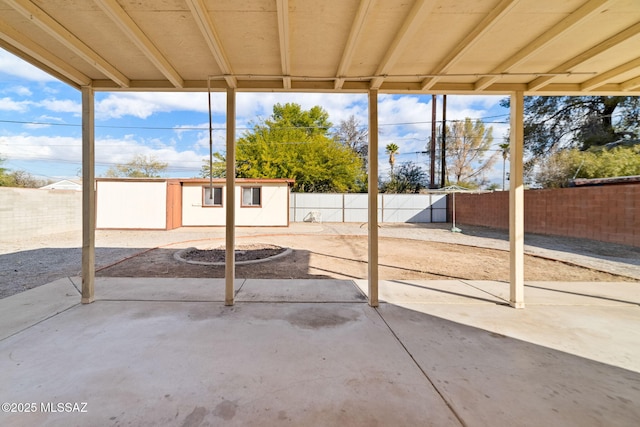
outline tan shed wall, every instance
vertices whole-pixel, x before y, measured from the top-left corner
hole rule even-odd
[[[289,196],[289,187],[285,184],[256,184],[252,183],[244,185],[238,184],[235,190],[236,210],[236,226],[288,226]],[[223,226],[225,222],[225,207],[202,207],[203,188],[206,184],[189,185],[184,183],[182,191],[182,226]],[[241,207],[241,187],[262,187],[261,207]],[[223,205],[226,200],[225,194],[226,188],[223,188]]]
[[[97,181],[96,201],[97,207],[96,227],[103,229],[167,229],[167,182]]]

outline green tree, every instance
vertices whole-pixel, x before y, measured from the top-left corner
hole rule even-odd
[[[308,111],[304,111],[299,104],[291,103],[283,104],[274,104],[272,116],[265,121],[264,125],[270,129],[294,128],[298,130],[302,130],[310,136],[315,135],[320,135],[327,136],[332,124],[329,120],[328,113],[319,106],[314,106]]]
[[[394,143],[388,143],[385,148],[385,153],[390,156],[389,157],[389,162],[391,170],[390,171],[390,176],[392,180],[394,176],[395,156],[398,154],[399,150],[399,146]]]
[[[32,188],[38,188],[48,184],[50,181],[44,179],[40,179],[35,177],[30,173],[26,171],[22,170],[17,170],[11,171],[8,175],[13,187]]]
[[[38,179],[28,172],[23,170],[9,170],[0,166],[0,188],[1,186],[10,187],[37,188],[48,184],[50,181],[43,179]],[[1,158],[0,158],[0,165],[6,160]]]
[[[275,104],[272,116],[260,123],[256,124],[237,141],[236,150],[236,175],[241,178],[284,178],[296,180],[292,191],[307,192],[339,192],[360,191],[364,182],[362,160],[348,147],[338,142],[328,134],[332,124],[328,121],[328,114],[318,105],[304,112],[298,104]],[[203,176],[208,176],[208,160],[203,168]],[[216,158],[223,159],[223,155],[218,152]]]
[[[212,169],[213,173],[212,178],[224,178],[226,175],[226,159],[224,155],[218,152],[213,152],[213,161],[211,165],[210,164],[209,159],[203,159],[203,164],[201,168],[200,176],[204,178],[210,178],[210,172]]]
[[[628,147],[621,146],[610,149],[603,149],[587,151],[582,151],[575,149],[562,150],[546,158],[540,165],[536,175],[536,182],[544,188],[556,188],[569,186],[571,180],[577,178],[600,178],[626,176],[640,175],[640,144]]]
[[[548,97],[537,96],[524,98],[524,148],[534,157],[543,157],[564,148],[577,148],[583,150],[618,140],[625,136],[638,137],[640,132],[640,97],[626,96],[586,96],[574,97],[570,96]],[[509,107],[509,99],[504,99],[500,104]]]
[[[387,181],[381,183],[381,192],[388,193],[417,193],[422,189],[427,187],[427,173],[420,167],[411,161],[400,165],[394,175]]]
[[[5,161],[5,159],[0,157],[0,186],[14,186],[14,185],[13,179],[9,173],[8,169],[2,167],[2,165]]]
[[[105,174],[106,177],[132,177],[136,178],[151,177],[160,177],[162,173],[167,169],[168,163],[161,162],[154,156],[148,156],[137,154],[130,162],[123,164],[118,164],[108,169]]]
[[[492,127],[486,127],[483,121],[467,118],[463,121],[456,121],[447,127],[447,142],[446,153],[447,175],[453,177],[452,182],[457,185],[465,184],[477,187],[484,183],[484,173],[491,169],[497,158],[498,152],[491,153],[491,146],[493,142]]]

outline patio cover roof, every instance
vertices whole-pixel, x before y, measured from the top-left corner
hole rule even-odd
[[[173,91],[206,89],[208,79],[214,91],[232,88],[242,91],[290,91],[365,92],[371,89],[389,93],[502,93],[521,91],[527,94],[640,94],[640,5],[637,0],[311,0],[0,0],[0,46],[73,86],[90,86],[95,90],[128,90]]]

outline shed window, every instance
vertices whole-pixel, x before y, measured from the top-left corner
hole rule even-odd
[[[203,206],[222,206],[222,187],[203,187]],[[211,190],[213,190],[213,195],[212,197]]]
[[[261,206],[261,187],[246,187],[242,189],[242,206]]]

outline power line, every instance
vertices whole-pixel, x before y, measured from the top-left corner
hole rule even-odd
[[[180,127],[152,126],[126,126],[104,125],[95,125],[95,128],[112,129],[128,129],[151,130],[191,131],[208,131],[207,127],[192,126]],[[82,124],[45,122],[9,120],[0,120],[0,123],[5,123],[27,125],[37,126],[68,127],[74,127],[81,128]],[[393,126],[405,126],[427,124],[431,124],[431,121],[416,121],[414,122],[382,123],[379,124],[380,127]],[[332,126],[328,128],[319,126],[282,126],[275,129],[321,129],[330,130],[328,129],[338,130],[339,126]],[[475,121],[479,120],[489,124],[502,124],[507,122],[501,121],[486,121],[482,118],[470,118]],[[212,131],[226,131],[226,127],[213,127]],[[237,130],[250,130],[255,129],[255,127],[236,127]],[[490,116],[486,118],[506,117],[510,114],[502,114],[502,115]],[[466,119],[453,119],[446,122],[464,121]],[[442,120],[437,120],[436,123],[442,123]],[[367,126],[361,126],[362,129],[367,129]]]

